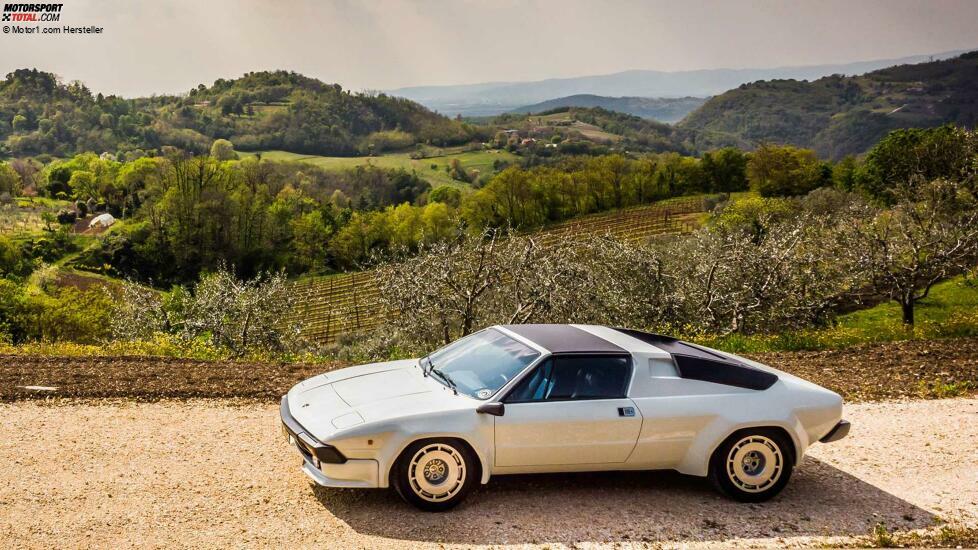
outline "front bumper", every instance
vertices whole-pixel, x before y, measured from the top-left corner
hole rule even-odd
[[[280,409],[283,431],[290,444],[299,452],[303,459],[302,471],[320,486],[343,488],[379,488],[378,461],[370,459],[348,459],[336,448],[320,442],[303,428],[292,415],[289,408],[287,396],[283,396]]]
[[[847,436],[849,432],[851,425],[847,420],[840,420],[829,432],[829,433],[822,437],[819,441],[823,443],[827,443],[837,441]]]

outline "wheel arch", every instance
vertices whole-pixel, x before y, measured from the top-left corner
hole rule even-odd
[[[711,461],[716,451],[723,443],[736,434],[746,430],[768,429],[776,430],[786,436],[793,446],[790,450],[792,459],[792,466],[796,466],[802,457],[806,446],[799,438],[796,427],[786,422],[770,420],[753,422],[739,423],[732,425],[716,423],[710,428],[702,430],[696,442],[690,446],[681,462],[676,469],[681,473],[703,477],[708,475]]]
[[[712,461],[718,449],[730,439],[761,430],[770,430],[782,434],[787,440],[791,442],[791,448],[785,450],[790,453],[792,467],[797,465],[801,455],[799,444],[796,437],[792,435],[791,431],[780,425],[771,423],[771,424],[760,423],[756,425],[739,427],[728,434],[714,445],[709,454],[709,461]]]
[[[459,434],[427,434],[404,439],[401,444],[394,457],[386,466],[386,475],[382,476],[382,481],[388,486],[393,486],[391,478],[397,465],[405,455],[405,451],[412,445],[419,442],[446,440],[455,442],[467,448],[469,452],[477,458],[478,476],[482,484],[487,483],[490,475],[490,468],[488,464],[488,458],[467,438]]]

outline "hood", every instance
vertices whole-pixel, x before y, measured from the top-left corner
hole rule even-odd
[[[339,432],[365,423],[388,420],[396,417],[462,407],[471,399],[454,393],[432,377],[424,377],[417,366],[417,359],[368,364],[347,368],[318,375],[295,386],[288,393],[289,409],[294,418],[312,435],[321,441],[325,441]]]

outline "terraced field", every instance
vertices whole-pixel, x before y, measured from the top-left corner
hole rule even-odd
[[[704,211],[704,201],[701,196],[679,198],[648,205],[638,206],[611,212],[594,214],[570,220],[551,226],[539,232],[544,239],[574,235],[596,235],[611,234],[628,241],[638,241],[655,235],[684,233],[691,232],[700,225],[700,219]]]
[[[332,344],[342,334],[366,331],[376,328],[381,322],[378,300],[379,291],[372,272],[368,271],[303,279],[296,283],[299,295],[300,307],[298,313],[305,321],[304,336],[312,341],[323,344]]]
[[[370,271],[302,279],[296,283],[300,296],[300,314],[305,321],[305,336],[312,341],[323,344],[332,344],[342,335],[375,329],[382,321],[378,300],[379,290]],[[703,197],[697,196],[669,200],[654,204],[586,216],[551,226],[538,232],[543,240],[557,239],[569,236],[612,234],[629,240],[636,241],[656,235],[690,232],[699,225],[705,206]]]

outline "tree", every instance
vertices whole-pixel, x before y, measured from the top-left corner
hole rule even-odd
[[[464,168],[458,158],[453,158],[447,167],[449,176],[455,180],[468,183],[471,182],[471,176]]]
[[[494,230],[475,237],[461,236],[453,241],[442,241],[425,247],[420,254],[400,262],[382,265],[376,272],[382,305],[389,311],[399,313],[397,325],[411,341],[427,343],[441,342],[445,344],[472,332],[488,304],[491,291],[500,283],[503,271],[498,249],[499,239]]]
[[[206,336],[216,345],[227,348],[239,356],[251,351],[284,351],[291,348],[299,334],[301,327],[295,324],[296,317],[291,315],[297,304],[297,298],[293,285],[288,282],[283,274],[260,274],[252,280],[238,280],[228,269],[222,268],[215,273],[204,276],[196,286],[185,315],[184,335],[191,338]]]
[[[873,147],[865,158],[865,175],[857,181],[857,187],[872,196],[891,202],[895,198],[888,195],[895,189],[921,181],[927,182],[942,178],[960,182],[975,192],[975,178],[978,167],[974,157],[978,154],[978,134],[950,125],[926,129],[915,128],[894,130]]]
[[[326,266],[329,240],[332,234],[332,228],[326,223],[322,211],[318,210],[305,214],[293,219],[292,224],[293,243],[292,243],[294,262],[303,271],[323,271]]]
[[[94,198],[98,193],[97,184],[95,174],[86,170],[79,170],[72,173],[67,185],[71,188],[73,196],[77,198]]]
[[[832,167],[832,182],[838,188],[847,191],[852,191],[856,189],[858,180],[862,177],[862,168],[858,163],[855,157],[851,155],[847,155]]]
[[[249,353],[279,352],[293,349],[297,342],[302,328],[294,312],[298,304],[294,285],[288,282],[283,274],[262,273],[250,280],[240,280],[223,266],[215,272],[203,276],[190,293],[185,287],[179,286],[164,294],[129,282],[123,284],[121,299],[114,300],[112,329],[115,337],[132,340],[146,339],[158,333],[168,333],[190,340],[206,338],[216,347],[228,350],[239,357]]]
[[[21,178],[22,192],[34,194],[42,184],[42,171],[43,165],[35,159],[13,159],[10,163],[11,168],[17,172]]]
[[[21,114],[18,114],[13,117],[12,122],[12,127],[14,131],[21,132],[30,131],[30,124],[28,118]]]
[[[234,151],[233,144],[229,141],[225,139],[218,139],[213,142],[210,152],[210,156],[219,161],[236,160],[238,159],[238,154]]]
[[[923,185],[902,185],[894,189],[895,204],[892,209],[881,212],[869,220],[850,224],[849,234],[851,241],[845,249],[854,256],[854,264],[869,277],[869,283],[876,292],[898,302],[901,308],[903,323],[909,327],[915,324],[915,307],[917,302],[927,297],[934,284],[948,277],[974,267],[978,257],[978,214],[974,196],[961,184],[944,180],[937,180]]]
[[[701,166],[709,182],[709,191],[716,192],[731,192],[747,190],[748,186],[746,171],[747,157],[741,150],[731,147],[727,147],[711,152],[703,153]]]
[[[433,189],[429,194],[429,202],[445,203],[453,207],[458,207],[461,201],[461,191],[456,187],[446,185],[442,185]]]
[[[838,280],[848,272],[831,262],[833,249],[819,242],[824,234],[818,225],[802,218],[775,224],[759,238],[742,228],[721,225],[695,233],[686,239],[675,241],[662,255],[673,260],[666,269],[674,284],[672,292],[678,308],[677,320],[684,320],[696,331],[721,334],[772,331],[804,327],[828,312],[836,299],[848,288]]]
[[[766,197],[803,195],[825,183],[825,176],[821,164],[812,150],[795,148],[797,147],[765,144],[752,153],[747,163],[747,174],[751,189]]]
[[[22,188],[22,181],[20,176],[16,170],[8,163],[0,163],[0,194],[8,194],[12,196],[19,196]]]

